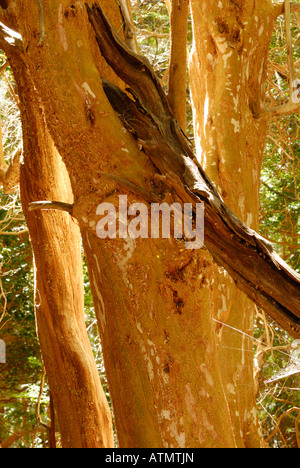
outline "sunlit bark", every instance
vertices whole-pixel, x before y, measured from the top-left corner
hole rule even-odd
[[[48,129],[68,170],[75,199],[72,213],[81,228],[101,337],[106,368],[113,404],[120,447],[240,447],[260,445],[251,378],[251,365],[246,353],[251,343],[237,339],[233,342],[244,348],[239,360],[230,357],[228,350],[221,360],[221,347],[226,343],[224,330],[214,321],[217,304],[220,320],[226,321],[230,312],[232,323],[243,330],[252,326],[252,314],[232,312],[226,286],[216,289],[214,284],[216,267],[212,259],[200,253],[186,251],[184,243],[172,240],[111,239],[101,240],[96,236],[97,206],[101,201],[118,202],[118,194],[127,194],[129,203],[133,201],[145,202],[144,192],[168,202],[205,199],[207,207],[207,245],[220,264],[225,264],[237,281],[245,277],[244,289],[258,302],[265,300],[271,311],[279,309],[260,293],[252,290],[247,281],[251,277],[249,251],[253,252],[261,267],[273,272],[276,264],[255,233],[247,232],[230,213],[191,156],[185,140],[169,113],[167,100],[153,78],[153,93],[147,94],[150,71],[120,46],[112,43],[107,29],[102,29],[98,39],[103,54],[110,64],[114,64],[118,79],[101,57],[84,4],[78,1],[72,8],[67,0],[44,6],[45,35],[43,46],[39,46],[35,26],[39,24],[38,11],[33,0],[22,2],[19,25],[23,37],[26,62],[44,108]],[[227,27],[233,34],[229,37],[218,37],[226,32],[226,19],[216,17],[215,3],[207,20],[221,44],[220,53],[212,40],[210,53],[213,61],[219,59],[214,80],[220,79],[219,106],[224,105],[221,96],[229,100],[224,73],[227,63],[232,72],[231,111],[237,112],[229,119],[209,120],[210,108],[207,102],[207,132],[203,144],[220,145],[219,151],[237,151],[236,158],[241,158],[241,169],[258,178],[259,170],[252,161],[243,159],[242,148],[259,148],[245,132],[242,139],[236,138],[243,127],[242,113],[255,130],[256,109],[260,107],[263,81],[258,89],[258,96],[253,96],[262,65],[250,66],[255,76],[249,78],[246,90],[250,96],[247,108],[242,93],[235,109],[233,88],[236,72],[240,79],[247,78],[247,64],[239,65],[240,38],[245,37],[245,53],[252,34],[250,17],[245,9],[245,19],[236,14],[232,25]],[[254,179],[249,201],[230,171],[235,166],[234,161],[216,154],[208,169],[214,168],[213,162],[224,164],[224,176],[220,181],[212,176],[229,204],[243,194],[246,212],[240,204],[238,214],[255,227],[258,188]],[[122,108],[109,96],[119,115],[113,109],[103,90],[101,75],[123,88],[122,80],[133,87],[140,101],[128,103],[128,96],[116,90],[121,102],[128,104],[128,108]],[[122,30],[111,1],[101,3],[118,30]],[[269,35],[272,27],[271,17],[267,28],[265,14],[271,6],[267,1],[257,13]],[[268,46],[266,37],[254,52],[262,57]],[[228,245],[235,256],[239,271],[235,271],[232,256],[226,257]],[[130,122],[141,135],[134,138],[128,130]],[[200,126],[204,91],[199,102],[198,124]],[[128,66],[132,77],[137,77],[134,83],[128,83]],[[265,279],[256,274],[259,284],[263,289]],[[138,187],[137,191],[129,189],[131,183]],[[289,286],[296,288],[296,276]],[[143,140],[142,136],[151,134],[151,138]],[[211,117],[219,117],[216,109]],[[125,121],[134,115],[136,120]],[[244,267],[242,259],[249,259]],[[225,43],[228,55],[224,54]]]
[[[35,307],[37,330],[50,388],[54,399],[62,440],[63,448],[94,448],[112,447],[114,443],[110,410],[103,391],[89,340],[86,332],[83,299],[84,292],[80,232],[75,222],[66,213],[56,212],[40,212],[28,213],[29,202],[42,199],[73,201],[73,195],[66,169],[55,147],[47,128],[41,104],[23,59],[22,51],[12,51],[8,48],[8,55],[18,87],[20,98],[23,138],[24,156],[21,169],[21,195],[23,207],[34,253],[35,267]]]

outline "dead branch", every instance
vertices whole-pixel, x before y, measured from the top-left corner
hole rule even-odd
[[[11,163],[10,164],[5,174],[5,176],[3,180],[3,185],[4,193],[6,194],[10,194],[14,192],[18,189],[20,180],[20,160],[22,153],[22,149],[20,148],[19,147],[12,157]]]
[[[189,4],[189,0],[172,0],[171,19],[171,46],[170,67],[168,93],[169,101],[174,115],[184,131],[186,131],[186,109],[187,73],[187,40],[188,26]]]
[[[173,195],[183,203],[205,203],[205,245],[217,263],[223,266],[233,278],[239,288],[294,337],[300,337],[300,276],[287,265],[276,253],[269,242],[252,230],[247,228],[227,207],[198,162],[186,137],[181,130],[171,111],[168,100],[155,75],[148,61],[132,52],[121,39],[104,14],[98,3],[91,7],[86,5],[90,21],[94,29],[99,47],[103,56],[116,73],[130,88],[130,93],[134,96],[134,100],[111,83],[103,82],[104,90],[112,106],[125,126],[133,135],[156,167],[165,184],[172,189]]]
[[[46,210],[54,210],[63,211],[67,212],[72,215],[73,211],[73,205],[71,204],[66,203],[57,201],[36,201],[38,202],[33,202],[29,204],[29,211]]]
[[[276,6],[276,12],[277,16],[279,16],[285,13],[285,9],[286,7],[285,2],[282,3]],[[300,3],[290,2],[290,9],[292,13],[299,12],[300,12]]]

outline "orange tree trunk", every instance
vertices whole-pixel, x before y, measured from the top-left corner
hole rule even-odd
[[[237,368],[236,359],[222,371],[223,361],[219,360],[220,332],[213,319],[215,306],[208,307],[203,295],[215,295],[214,284],[206,274],[207,270],[215,271],[214,263],[203,255],[185,250],[185,245],[177,241],[126,239],[100,240],[96,235],[97,207],[101,201],[118,202],[118,193],[128,193],[128,202],[144,200],[142,191],[155,192],[157,181],[155,167],[120,121],[104,94],[99,72],[106,77],[107,68],[98,52],[83,2],[77,2],[71,8],[68,1],[52,2],[51,8],[44,5],[44,22],[45,34],[37,38],[38,10],[33,0],[23,3],[18,23],[23,36],[26,61],[44,107],[49,131],[67,167],[75,198],[73,213],[80,225],[87,259],[110,389],[113,402],[120,447],[234,447],[260,444],[252,392],[243,403],[241,380],[252,387],[251,371],[246,371],[245,353],[240,355],[240,375],[236,373]],[[131,181],[140,187],[135,194],[128,190]],[[101,2],[109,13],[113,3]],[[232,396],[237,390],[239,394],[236,403]],[[246,433],[253,430],[253,438]],[[237,413],[242,410],[246,416]],[[237,129],[236,123],[230,122]]]
[[[59,212],[39,212],[29,213],[28,208],[29,202],[37,200],[59,200],[72,203],[73,197],[68,175],[61,159],[48,132],[41,105],[21,55],[8,53],[18,86],[20,100],[23,134],[24,160],[21,169],[21,197],[34,253],[35,267],[35,309],[38,334],[51,392],[55,403],[62,440],[63,448],[94,448],[112,447],[114,443],[110,410],[103,391],[89,340],[86,332],[83,297],[83,276],[80,231],[76,224],[68,214]]]
[[[51,7],[44,6],[44,17],[46,32],[43,47],[37,47],[38,39],[33,38],[38,20],[38,11],[33,0],[23,4],[20,26],[27,58],[35,84],[44,105],[49,129],[69,172],[75,199],[75,212],[80,224],[89,270],[95,305],[99,320],[104,357],[113,404],[120,447],[158,447],[235,446],[234,427],[224,427],[224,422],[230,419],[217,363],[213,323],[208,310],[203,310],[196,294],[191,293],[204,287],[198,274],[202,260],[194,257],[175,241],[111,240],[100,241],[95,234],[97,205],[102,201],[112,201],[117,194],[115,182],[101,176],[101,173],[117,173],[122,178],[138,180],[141,187],[149,187],[155,171],[148,159],[138,149],[131,135],[125,132],[121,123],[105,97],[99,73],[102,61],[91,38],[92,33],[83,3],[77,2],[75,12],[66,1],[55,2]]]

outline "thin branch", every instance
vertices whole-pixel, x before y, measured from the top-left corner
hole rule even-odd
[[[116,0],[119,6],[120,11],[122,16],[124,27],[124,35],[126,44],[130,47],[132,51],[136,53],[138,52],[138,48],[136,38],[134,27],[128,7],[127,0]]]
[[[300,408],[297,407],[293,407],[289,409],[280,416],[278,420],[275,428],[269,436],[265,440],[265,442],[267,442],[272,438],[273,438],[277,431],[280,429],[280,425],[283,418],[289,414],[296,411],[299,413],[300,412]]]
[[[40,29],[38,45],[39,47],[43,46],[45,34],[44,14],[43,6],[41,2],[41,0],[36,0],[37,6],[38,4],[39,15],[39,19]]]
[[[12,232],[14,231],[8,232],[10,231],[0,231],[0,236],[17,236],[25,234],[29,232],[28,229],[25,229],[21,231]]]
[[[174,114],[182,129],[186,132],[186,103],[187,99],[186,95],[187,87],[187,38],[188,26],[189,4],[189,0],[172,0],[171,27],[171,50],[168,95],[169,101]]]
[[[279,192],[271,187],[266,183],[262,181],[262,185],[264,185],[267,189],[276,194],[284,198],[289,200],[294,201],[300,202],[300,199],[298,198],[292,197],[288,195],[284,194],[280,192]]]
[[[291,25],[291,9],[290,0],[285,0],[285,22],[286,36],[287,50],[287,54],[289,74],[289,89],[290,93],[289,102],[292,102],[292,98],[293,92],[294,91],[293,87],[295,76],[294,64],[293,57],[293,48],[292,44]]]
[[[6,312],[7,308],[7,300],[6,296],[4,292],[1,277],[0,280],[0,300],[2,297],[4,302],[3,305],[2,310],[0,314],[0,323],[1,325],[1,321],[2,322]],[[2,266],[4,265],[0,264],[0,271],[1,273]]]
[[[276,241],[267,237],[266,238],[267,240],[272,243],[280,245],[283,245],[287,247],[295,249],[299,249],[300,245],[300,244],[291,244],[283,241],[279,242],[281,241]]]
[[[291,0],[284,0],[283,9],[282,13],[286,14],[285,15],[285,22],[286,40],[287,52],[288,70],[289,92],[289,99],[287,103],[282,105],[278,107],[272,108],[266,111],[260,116],[262,119],[285,115],[293,114],[300,111],[300,101],[294,102],[293,98],[295,78],[295,67],[293,57],[293,51],[291,29],[291,12],[300,11],[300,3],[294,4],[289,1]]]
[[[171,16],[172,8],[171,4],[171,0],[165,0],[166,5],[170,16]]]
[[[3,183],[4,178],[7,171],[8,167],[5,161],[4,156],[3,145],[2,138],[3,140],[2,129],[1,111],[1,107],[0,109],[0,183]]]
[[[41,402],[43,394],[46,376],[46,370],[44,364],[43,364],[41,381],[40,385],[40,389],[38,398],[36,406],[36,416],[37,424],[38,424],[45,428],[48,432],[51,430],[51,427],[47,424],[43,422],[41,417],[40,410]]]
[[[159,39],[168,38],[169,36],[169,34],[165,33],[158,33],[154,31],[150,31],[145,29],[140,29],[138,32],[138,37],[143,37],[147,36],[154,37]]]

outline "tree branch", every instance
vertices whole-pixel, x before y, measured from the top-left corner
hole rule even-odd
[[[282,2],[282,3],[276,6],[276,12],[277,16],[281,16],[280,15],[285,13],[285,2]],[[300,12],[300,3],[290,2],[290,9],[292,13],[299,12]]]
[[[292,201],[295,201],[300,202],[300,199],[298,198],[293,197],[280,192],[276,190],[271,187],[266,183],[262,181],[262,185],[263,185],[270,191],[285,199]]]
[[[128,46],[133,52],[137,53],[137,45],[135,33],[133,23],[132,25],[131,16],[128,7],[127,0],[117,0],[120,10],[124,25],[124,33],[125,41]]]
[[[238,287],[294,337],[300,337],[300,276],[287,265],[276,253],[269,242],[243,224],[224,203],[221,197],[197,161],[188,141],[173,116],[167,99],[149,63],[144,59],[131,52],[114,30],[98,4],[91,8],[87,5],[88,14],[95,31],[100,50],[108,63],[113,69],[130,87],[130,93],[134,96],[134,100],[114,85],[104,81],[104,90],[109,100],[125,126],[133,135],[156,167],[166,185],[170,186],[177,198],[183,203],[205,203],[205,245],[217,263],[223,266],[233,278]]]
[[[38,201],[36,202],[31,202],[29,205],[29,211],[46,210],[54,210],[63,211],[67,212],[72,215],[73,211],[73,205],[67,203],[55,201]]]
[[[187,38],[188,26],[189,4],[189,0],[172,0],[171,19],[171,46],[170,67],[168,93],[169,101],[174,115],[184,131],[186,131],[186,104],[187,98],[186,94],[187,88]]]
[[[263,113],[260,117],[264,119],[267,118],[272,118],[278,116],[293,114],[299,112],[300,108],[300,103],[297,98],[297,102],[294,102],[293,98],[295,83],[295,68],[293,56],[293,51],[291,29],[291,11],[298,11],[296,7],[298,6],[300,12],[300,4],[291,4],[290,0],[284,0],[283,8],[283,12],[281,12],[285,14],[285,29],[286,33],[287,55],[288,72],[289,90],[289,99],[287,103],[277,107],[269,109]]]
[[[172,7],[171,6],[171,0],[165,0],[166,5],[170,16],[171,16]]]
[[[39,19],[40,29],[38,45],[40,47],[43,45],[44,41],[45,33],[44,14],[43,6],[41,2],[41,0],[36,0],[39,12]]]
[[[294,81],[295,77],[295,73],[293,57],[292,35],[291,32],[291,9],[290,0],[285,0],[285,25],[286,33],[287,53],[287,57],[289,73],[289,91],[290,93],[289,102],[292,102],[292,97],[294,89],[293,88]]]
[[[269,109],[262,113],[260,117],[262,119],[270,119],[274,117],[286,115],[294,114],[300,111],[300,103],[295,103],[292,101],[287,102],[287,103],[280,106]]]

